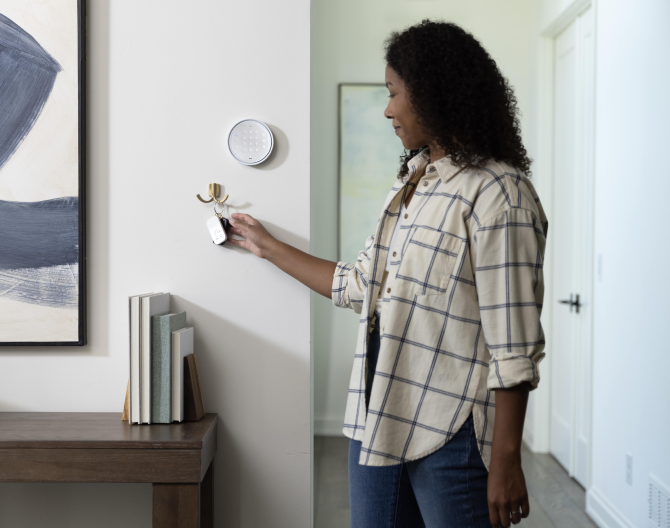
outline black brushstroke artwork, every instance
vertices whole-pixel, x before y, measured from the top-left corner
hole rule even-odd
[[[0,168],[6,163],[30,131],[38,118],[51,92],[58,73],[63,68],[30,35],[5,16],[0,13]]]
[[[69,308],[76,309],[78,301],[78,258],[79,254],[78,237],[78,197],[66,197],[38,202],[24,202],[0,201],[0,295],[17,301],[59,308]]]
[[[37,202],[17,202],[0,200],[0,295],[13,300],[50,307],[76,309],[78,302],[79,219],[78,214],[78,197],[65,197]],[[39,45],[33,37],[8,18],[0,13],[0,170],[16,151],[33,127],[50,95],[58,74],[62,69],[59,63]]]
[[[67,197],[38,202],[26,202],[0,201],[0,249],[0,270],[36,267],[46,267],[78,263],[78,197]]]

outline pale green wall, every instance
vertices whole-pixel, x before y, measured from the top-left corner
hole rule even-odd
[[[452,21],[472,32],[492,55],[515,88],[521,109],[526,112],[522,122],[524,130],[528,129],[533,71],[532,39],[536,15],[536,4],[531,0],[467,0],[313,0],[311,116],[312,180],[312,238],[314,255],[332,260],[337,259],[337,85],[342,82],[384,82],[383,43],[389,33],[428,18]],[[348,383],[355,346],[358,315],[349,310],[336,309],[328,299],[313,293],[314,342],[314,410],[316,434],[341,434]],[[389,174],[389,189],[396,175]]]

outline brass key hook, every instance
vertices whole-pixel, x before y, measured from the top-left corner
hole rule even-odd
[[[228,198],[229,196],[227,193],[221,200],[217,200],[217,196],[219,195],[220,191],[220,185],[217,183],[209,183],[208,193],[210,197],[210,200],[205,200],[198,194],[196,195],[199,200],[204,203],[210,203],[214,201],[219,204],[223,204]]]

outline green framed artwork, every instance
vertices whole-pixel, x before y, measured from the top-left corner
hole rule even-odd
[[[388,102],[388,90],[384,84],[341,83],[339,87],[339,149],[338,260],[355,263],[358,254],[364,247],[365,239],[375,232],[378,219],[385,200],[397,177],[400,156],[403,151],[402,144],[395,134],[390,121],[383,115]]]

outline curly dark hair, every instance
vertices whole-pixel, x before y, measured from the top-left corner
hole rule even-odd
[[[405,83],[411,103],[419,124],[451,158],[453,164],[460,167],[479,168],[490,158],[507,163],[531,176],[530,167],[531,161],[521,140],[519,112],[513,90],[490,55],[472,35],[454,23],[436,22],[427,19],[400,32],[393,32],[385,43],[385,60]],[[400,178],[408,173],[408,161],[423,149],[405,151],[401,158]]]

